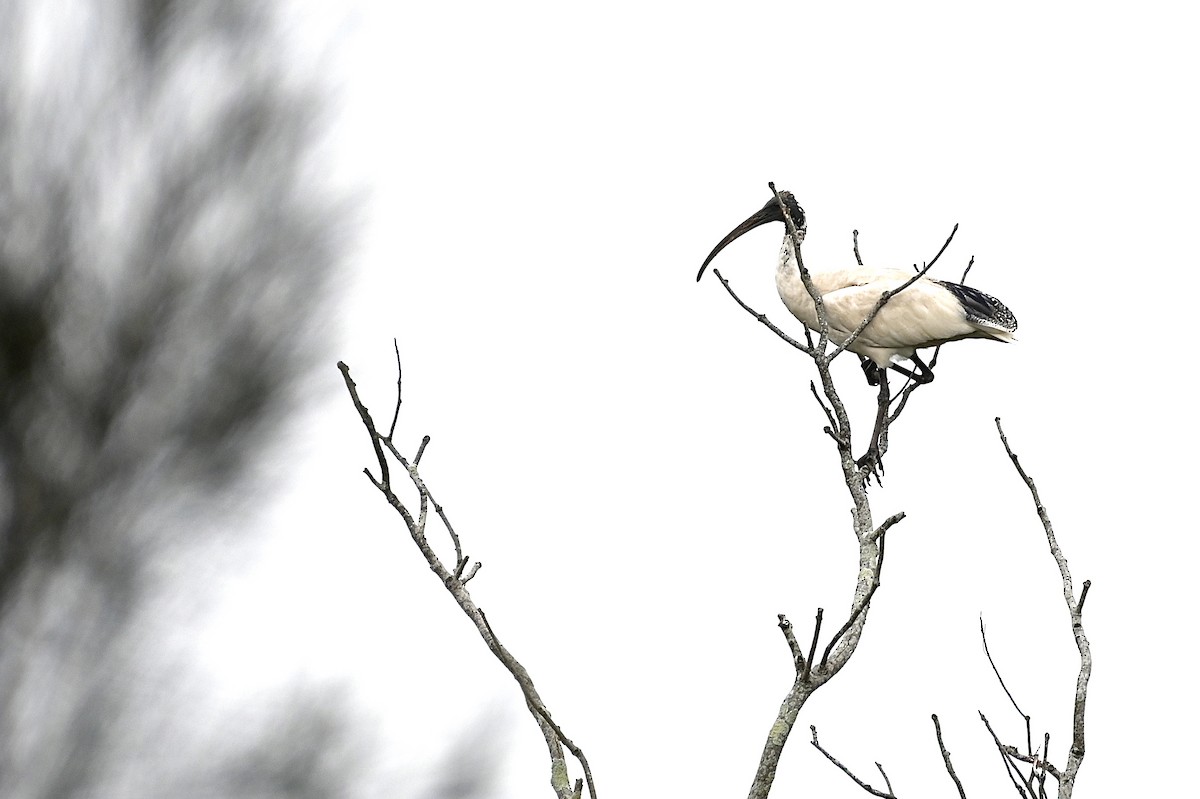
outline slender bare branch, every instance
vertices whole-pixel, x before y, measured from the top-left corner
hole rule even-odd
[[[966,799],[966,794],[963,786],[952,765],[950,754],[945,745],[939,720],[937,714],[932,714],[932,720],[935,728],[936,738],[947,772],[953,781],[959,794],[960,799]]]
[[[337,365],[342,373],[353,403],[355,407],[367,428],[368,433],[379,464],[381,477],[377,482],[368,470],[364,470],[371,479],[379,485],[388,485],[390,481],[390,472],[386,457],[383,452],[379,437],[375,430],[374,423],[368,411],[359,398],[356,385],[350,377],[348,366],[344,363],[339,361]],[[414,522],[406,518],[406,522],[411,528]]]
[[[1084,603],[1091,586],[1091,580],[1085,580],[1083,584],[1081,594],[1076,609],[1076,613],[1081,615],[1082,613]]]
[[[829,427],[830,435],[833,435],[836,441],[840,444],[845,444],[836,434],[837,428],[837,423],[832,411],[825,403],[818,393],[814,382],[810,380],[810,391],[824,412],[829,423]]]
[[[1023,777],[1010,760],[1010,750],[1016,752],[1012,747],[1007,747],[1001,742],[983,713],[979,712],[980,717],[991,736],[1004,764],[1007,774],[1009,775],[1015,789],[1023,799],[1030,799],[1022,784]]]
[[[893,789],[889,778],[881,764],[877,761],[875,765],[881,774],[887,786],[888,793],[893,793]]]
[[[818,608],[815,619],[814,629],[807,658],[806,665],[801,676],[801,681],[808,681],[810,677],[811,666],[814,661],[815,653],[823,620],[824,608]]]
[[[877,528],[871,534],[871,540],[878,540],[893,526],[903,520],[907,515],[903,512],[898,512],[887,519]]]
[[[995,421],[999,436],[1012,463],[1029,490],[1044,530],[1051,553],[1059,569],[1062,582],[1064,600],[1069,614],[1072,632],[1080,657],[1080,666],[1077,678],[1073,712],[1072,737],[1067,763],[1059,780],[1058,799],[1070,799],[1078,772],[1085,754],[1085,714],[1088,684],[1092,667],[1092,657],[1089,642],[1085,633],[1082,620],[1082,601],[1090,584],[1089,580],[1078,603],[1074,600],[1072,579],[1065,556],[1058,543],[1047,511],[1042,503],[1033,479],[1026,473],[1017,456],[1010,447],[998,416]]]
[[[891,791],[890,781],[884,776],[889,788],[886,792],[875,788],[858,777],[819,743],[816,725],[810,725],[811,735],[811,744],[819,751],[832,763],[857,784],[861,788],[874,796],[884,799],[897,799]],[[882,767],[876,762],[878,769],[883,773]]]
[[[410,464],[406,458],[399,452],[391,438],[382,439],[383,444],[398,462],[408,470],[410,478],[417,488],[421,503],[421,513],[418,527],[423,532],[425,528],[425,515],[426,503],[431,504],[441,520],[451,539],[455,550],[456,560],[455,576],[460,573],[467,560],[463,553],[460,539],[443,508],[434,498],[431,492],[417,471],[417,458]],[[429,440],[429,436],[424,436],[416,457],[422,454]]]
[[[718,269],[714,268],[713,272],[725,289],[738,304],[758,321],[769,329],[788,344],[805,353],[811,353],[810,348],[792,338],[767,318],[766,314],[755,311],[736,294],[731,287],[728,280],[723,277]]]
[[[853,249],[857,264],[863,266],[863,261],[859,251],[859,245],[858,238],[859,232],[856,228],[852,233],[853,237]]]
[[[968,264],[965,269],[959,282],[961,284],[965,284],[966,278],[974,264],[975,257],[972,255],[969,260]]]
[[[825,669],[830,655],[835,645],[846,632],[851,628],[868,606],[880,584],[877,578],[861,602],[856,603],[849,618],[831,639],[823,653],[820,668]]]
[[[551,785],[559,799],[579,799],[579,790],[572,787],[563,750],[564,746],[577,758],[584,772],[591,799],[597,799],[590,767],[581,751],[551,719],[548,709],[538,693],[527,670],[500,642],[483,612],[474,602],[465,583],[478,572],[478,562],[465,577],[461,576],[466,562],[459,539],[441,506],[435,502],[417,467],[416,459],[410,464],[394,447],[391,438],[380,435],[368,410],[359,398],[356,386],[345,363],[339,361],[338,365],[356,410],[369,435],[380,469],[381,478],[377,480],[364,470],[375,486],[401,516],[411,536],[427,563],[474,625],[491,652],[516,680],[547,744],[551,762]],[[431,504],[449,532],[455,545],[456,561],[454,570],[448,569],[430,545],[425,534],[426,512]],[[415,517],[393,490],[387,456],[389,452],[404,468],[413,486],[417,491],[420,505],[419,516]]]
[[[465,585],[468,582],[476,575],[483,565],[480,561],[476,561],[467,572],[461,576],[461,583]]]
[[[393,418],[390,425],[387,437],[390,440],[394,434],[402,401],[402,369],[400,355],[398,347],[398,341],[395,337],[393,340],[397,366],[397,394]],[[420,451],[414,460],[419,461],[420,457]]]
[[[1037,756],[1020,752],[1016,747],[1009,745],[1003,745],[1003,751],[1010,758],[1014,760],[1029,764],[1036,764],[1051,776],[1058,780],[1061,778],[1061,772],[1043,756]]]
[[[985,628],[982,616],[980,618],[980,630],[984,651],[997,679],[1017,713],[1024,719],[1028,728],[1030,721],[1030,716],[1022,711],[1009,690],[998,669],[990,652],[987,641]],[[1030,752],[1032,749],[1031,744],[1029,744]]]
[[[779,626],[784,635],[792,655],[796,672],[798,675],[807,669],[807,662],[794,634],[794,627],[784,614],[778,614]]]
[[[539,700],[535,702],[529,698],[529,706],[552,728],[558,739],[579,761],[583,769],[590,795],[594,799],[596,794],[592,773],[586,757],[582,750],[567,737],[558,724],[554,722],[547,707]],[[502,646],[495,634],[481,607],[478,612],[492,638],[498,646]]]
[[[953,239],[959,227],[959,223],[955,223],[954,227],[948,237],[934,257],[926,266],[923,271],[926,271],[933,266],[946,250]]]

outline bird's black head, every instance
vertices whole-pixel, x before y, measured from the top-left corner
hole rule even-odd
[[[726,237],[719,242],[706,259],[696,276],[699,281],[708,265],[723,248],[742,235],[753,229],[770,222],[784,222],[785,218],[779,202],[787,208],[787,212],[796,227],[802,241],[806,231],[806,214],[789,191],[781,191],[778,200],[773,198],[761,209],[732,230]]]

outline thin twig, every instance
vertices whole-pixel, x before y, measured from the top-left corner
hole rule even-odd
[[[797,674],[803,673],[807,668],[806,661],[802,651],[794,634],[794,627],[784,614],[778,614],[778,625],[784,636],[793,657],[794,664]]]
[[[837,423],[832,411],[824,402],[818,393],[814,382],[810,380],[810,391],[824,412],[830,424],[829,426],[830,434],[834,436],[836,441],[840,444],[844,443],[841,439],[834,434],[837,429]]]
[[[1091,581],[1086,579],[1082,585],[1082,589],[1078,603],[1076,607],[1076,614],[1081,615],[1082,613],[1084,603],[1091,586]]]
[[[758,321],[764,325],[787,343],[803,352],[810,353],[810,349],[791,337],[769,320],[765,314],[757,312],[744,302],[732,289],[728,280],[723,277],[718,269],[714,268],[713,272],[725,289],[738,304]]]
[[[889,790],[885,792],[875,788],[859,778],[829,752],[820,745],[815,725],[810,725],[812,745],[819,751],[832,763],[864,790],[875,796],[884,799],[896,799],[889,786]]]
[[[991,735],[1004,764],[1006,771],[1019,795],[1027,799],[1028,797],[1018,778],[1019,773],[1010,761],[1010,754],[1007,750],[1012,748],[1004,746],[994,731],[985,715],[980,710],[979,715],[988,731]]]
[[[408,470],[410,477],[418,489],[422,504],[421,517],[419,524],[420,531],[424,532],[425,500],[430,503],[441,520],[451,539],[455,550],[456,560],[456,569],[462,565],[466,559],[463,553],[460,539],[443,508],[434,498],[431,492],[417,471],[415,461],[410,465],[406,458],[398,451],[391,439],[385,439],[383,443],[396,459]],[[429,437],[423,439],[422,445],[418,451],[418,457],[424,449]]]
[[[877,768],[883,777],[887,786],[888,793],[893,793],[893,789],[889,778],[881,764],[877,761],[875,764]]]
[[[946,250],[954,237],[959,227],[959,223],[955,223],[952,231],[945,242],[934,257],[928,264],[923,271],[927,272],[937,261]]]
[[[430,441],[430,436],[424,436],[416,454],[414,457],[413,462],[414,466],[419,464],[424,452]]]
[[[864,266],[859,250],[859,245],[858,238],[859,232],[856,228],[852,233],[853,237],[853,249],[857,264],[860,266]]]
[[[1003,750],[1006,755],[1011,758],[1018,761],[1029,764],[1036,764],[1040,766],[1051,776],[1058,780],[1061,778],[1061,772],[1043,756],[1039,757],[1022,753],[1017,748],[1010,745],[1004,745]]]
[[[986,655],[996,677],[1011,703],[1018,713],[1025,721],[1028,727],[1030,720],[1030,716],[1022,711],[1007,687],[990,653],[986,637],[986,633],[982,615],[980,617],[980,629],[983,646]]]
[[[880,534],[877,540],[878,552],[875,568],[875,580],[877,585],[881,584],[882,566],[884,561],[886,538],[886,531]]]
[[[878,540],[893,526],[906,518],[906,512],[898,512],[887,519],[869,535],[871,540]]]
[[[461,583],[465,585],[467,583],[476,575],[483,565],[480,561],[476,561],[466,573],[461,578]]]
[[[816,615],[813,634],[810,644],[806,666],[801,676],[801,681],[807,681],[809,678],[811,665],[814,661],[815,653],[819,637],[823,619],[823,608],[818,608]]]
[[[820,669],[824,670],[834,646],[849,629],[868,606],[880,583],[876,576],[863,600],[854,607],[849,618],[835,634],[824,651],[820,665]]]
[[[351,379],[348,366],[344,362],[338,361],[337,366],[342,373],[353,403],[360,416],[364,422],[380,467],[381,477],[377,482],[377,486],[390,486],[390,470],[379,440],[372,418],[358,396],[356,383]],[[368,470],[364,470],[374,483],[375,479]],[[410,521],[406,518],[406,522]]]
[[[401,361],[398,346],[398,341],[394,337],[393,342],[395,351],[397,367],[397,396],[393,416],[387,437],[389,440],[393,437],[398,419],[402,398],[402,372]],[[420,456],[418,452],[417,461]]]
[[[937,714],[932,714],[932,719],[935,729],[937,742],[947,771],[954,783],[961,799],[966,799],[965,790],[952,765],[950,755],[944,743],[942,732],[939,720]]]
[[[962,276],[959,281],[960,285],[965,283],[966,278],[974,264],[975,256],[973,255],[969,258],[969,262],[964,271]]]

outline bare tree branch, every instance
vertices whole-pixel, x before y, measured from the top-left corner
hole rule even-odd
[[[402,401],[402,368],[400,355],[398,347],[398,340],[393,337],[393,343],[395,352],[397,368],[397,397],[395,405],[393,417],[386,438],[390,441],[393,437],[399,414]],[[424,443],[414,459],[414,463],[419,461],[424,448]],[[426,437],[425,444],[428,440],[428,437]]]
[[[824,652],[820,667],[824,669],[828,661],[829,656],[834,646],[865,610],[869,604],[880,584],[877,578],[861,602],[855,605],[849,618],[831,639]]]
[[[966,799],[966,794],[963,786],[952,765],[949,752],[944,743],[940,722],[936,714],[932,714],[932,719],[935,729],[937,742],[947,771],[954,783],[961,799]]]
[[[419,465],[425,450],[430,441],[430,436],[424,436],[416,454],[413,460],[414,465]],[[392,437],[390,433],[387,440],[391,440]]]
[[[1038,766],[1045,772],[1057,780],[1061,779],[1061,772],[1043,756],[1042,757],[1032,754],[1027,754],[1020,752],[1017,748],[1010,745],[1003,745],[1002,749],[1007,756],[1014,760],[1029,764],[1033,764]]]
[[[980,717],[991,736],[1005,766],[1006,772],[1009,775],[1015,789],[1023,799],[1030,799],[1022,783],[1024,778],[1010,759],[1016,751],[1012,747],[1006,746],[1001,742],[984,714],[980,712]]]
[[[583,770],[592,799],[597,796],[590,766],[582,750],[571,741],[554,721],[526,669],[500,642],[485,614],[475,603],[466,587],[467,581],[477,573],[480,564],[476,563],[469,573],[462,577],[467,558],[462,553],[459,539],[444,512],[436,502],[418,471],[416,459],[410,464],[395,448],[390,437],[380,435],[368,410],[360,398],[347,365],[339,361],[338,367],[342,374],[353,404],[370,437],[380,469],[381,479],[377,481],[372,477],[372,482],[402,518],[410,534],[427,563],[474,625],[491,652],[517,681],[528,706],[546,741],[551,761],[551,784],[559,799],[578,799],[582,783],[571,784],[563,748],[569,750],[578,760]],[[426,509],[431,504],[450,533],[456,552],[456,564],[453,570],[446,567],[428,542],[425,529]],[[419,496],[420,512],[416,518],[393,490],[384,446],[403,467]],[[397,409],[401,399],[398,393]]]
[[[806,664],[807,662],[794,634],[794,627],[784,614],[778,614],[779,626],[784,635],[792,655],[795,669],[798,674],[807,668]]]
[[[815,399],[824,412],[829,423],[830,436],[832,434],[837,442],[844,445],[843,441],[837,437],[837,423],[830,408],[825,403],[817,392],[814,381],[810,381],[810,390]]]
[[[1021,710],[1012,694],[1009,690],[992,657],[987,642],[985,629],[981,615],[980,620],[980,629],[984,650],[988,660],[999,683],[1016,711],[1024,720],[1026,727],[1028,751],[1032,754],[1031,731],[1031,719],[1030,715],[1025,713]]]
[[[967,276],[974,264],[974,255],[972,255],[969,260],[968,264],[964,270],[959,282],[960,284],[964,284]]]
[[[1072,633],[1080,656],[1080,667],[1077,678],[1073,712],[1072,737],[1067,763],[1059,779],[1058,799],[1070,799],[1078,772],[1085,754],[1085,713],[1088,683],[1092,667],[1090,645],[1085,633],[1082,620],[1083,601],[1090,586],[1090,581],[1086,582],[1078,604],[1074,599],[1072,580],[1066,559],[1056,539],[1048,513],[1041,501],[1035,483],[1022,467],[1018,457],[1010,447],[998,416],[995,421],[998,432],[1005,449],[1018,473],[1030,491],[1038,516],[1042,523],[1050,550],[1058,566],[1062,580],[1064,600],[1070,617]]]
[[[889,778],[881,764],[878,761],[874,764],[881,774],[887,786],[888,792],[892,794],[893,789]]]
[[[805,681],[809,679],[811,672],[811,666],[814,661],[815,653],[823,620],[824,608],[818,608],[815,620],[814,629],[807,658],[806,665],[801,675],[801,679]]]
[[[728,280],[723,277],[718,269],[714,268],[713,272],[730,296],[745,310],[758,321],[769,329],[788,344],[805,353],[811,353],[811,347],[802,344],[791,337],[767,318],[766,314],[757,312],[747,304],[733,291]]]
[[[882,457],[886,452],[890,425],[897,421],[919,383],[909,380],[893,399],[885,376],[880,387],[871,440],[863,457],[853,459],[851,422],[830,375],[830,361],[854,343],[892,297],[914,284],[938,262],[958,232],[957,223],[933,258],[898,288],[882,293],[868,314],[847,339],[827,352],[830,325],[822,296],[816,288],[802,258],[802,236],[774,184],[769,184],[783,216],[800,278],[815,306],[817,343],[813,343],[809,329],[805,327],[807,345],[799,343],[741,300],[721,274],[717,274],[724,288],[743,309],[785,341],[814,360],[821,385],[820,393],[813,382],[809,386],[829,424],[823,430],[834,440],[845,483],[853,503],[852,520],[859,547],[859,566],[855,593],[848,618],[827,644],[819,662],[814,659],[823,616],[819,614],[807,658],[802,651],[791,626],[781,614],[780,621],[797,669],[795,681],[784,698],[766,741],[749,795],[750,799],[765,799],[771,788],[781,752],[807,698],[842,669],[856,650],[864,628],[871,601],[879,587],[887,531],[905,516],[898,512],[875,528],[867,492],[871,478],[882,476]],[[1047,761],[1044,752],[1034,754],[1028,716],[1026,722],[1028,754],[1016,757],[992,734],[1010,777],[1021,796],[1031,799],[1045,793],[1045,776],[1059,773]],[[1071,595],[1069,575],[1031,481],[1021,472],[1031,489],[1064,578],[1064,589],[1084,663],[1077,691],[1077,743],[1071,748],[1076,771],[1082,758],[1082,707],[1090,661],[1079,620],[1087,587],[1076,604]],[[937,716],[933,716],[936,736],[945,765],[962,799],[966,793],[953,768]],[[820,747],[813,728],[813,744],[863,788],[879,796],[892,796],[890,782],[886,794],[858,779]],[[855,260],[861,265],[857,230],[853,233]],[[999,680],[1000,675],[984,639],[985,651]],[[1017,765],[1033,765],[1027,777]],[[973,255],[963,274],[964,281],[974,261]],[[940,349],[935,347],[932,360],[936,364]]]
[[[811,735],[811,744],[819,751],[832,763],[855,782],[861,788],[874,796],[884,799],[898,799],[892,792],[890,782],[879,763],[875,764],[883,775],[888,787],[888,791],[882,791],[873,787],[858,777],[820,744],[818,740],[816,725],[810,725]]]
[[[829,367],[831,358],[826,352],[829,324],[823,300],[802,261],[802,237],[774,185],[769,184],[781,208],[794,251],[801,279],[813,300],[818,320],[818,343],[806,347],[788,337],[739,300],[722,277],[722,283],[743,308],[814,360],[825,402],[821,402],[813,385],[813,390],[830,424],[826,429],[836,443],[844,481],[853,503],[852,521],[860,552],[854,597],[848,617],[827,645],[819,665],[813,665],[819,629],[814,637],[809,657],[804,659],[789,627],[785,631],[796,662],[804,664],[782,702],[775,722],[769,732],[749,794],[750,799],[765,799],[770,792],[780,756],[801,709],[809,696],[843,668],[857,649],[866,622],[870,604],[878,588],[886,530],[903,518],[902,514],[895,515],[876,530],[867,492],[867,482],[877,463],[877,457],[856,462],[852,454],[852,432],[849,416],[832,380]]]

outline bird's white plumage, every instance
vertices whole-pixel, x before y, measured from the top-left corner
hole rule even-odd
[[[966,338],[985,338],[1003,341],[1014,341],[1013,333],[991,320],[971,320],[958,297],[936,280],[922,277],[889,300],[863,332],[847,349],[868,358],[882,368],[894,364],[896,356],[907,359],[918,349]],[[898,289],[913,277],[913,273],[902,269],[855,266],[844,270],[810,273],[815,288],[822,295],[828,318],[830,340],[842,345],[870,313],[884,291]],[[800,275],[791,238],[785,237],[776,274],[777,289],[784,304],[797,319],[814,331],[819,330],[815,305]]]
[[[856,329],[870,316],[884,292],[894,292],[871,321],[846,348],[883,368],[892,367],[922,384],[933,380],[933,373],[915,354],[916,350],[966,338],[982,338],[1007,342],[1015,340],[1016,318],[999,300],[968,286],[919,277],[905,270],[857,266],[837,271],[810,273],[811,281],[826,310],[829,338],[836,344],[844,346]],[[796,256],[796,245],[791,236],[785,235],[775,279],[781,299],[794,316],[814,332],[820,329],[815,301],[803,281]],[[789,221],[795,226],[798,239],[803,240],[806,230],[806,214],[789,191],[781,193],[736,227],[715,246],[698,271],[697,281],[720,251],[746,232],[768,223]],[[914,373],[896,363],[911,358],[920,372]],[[868,381],[875,382],[872,373],[868,370]]]

